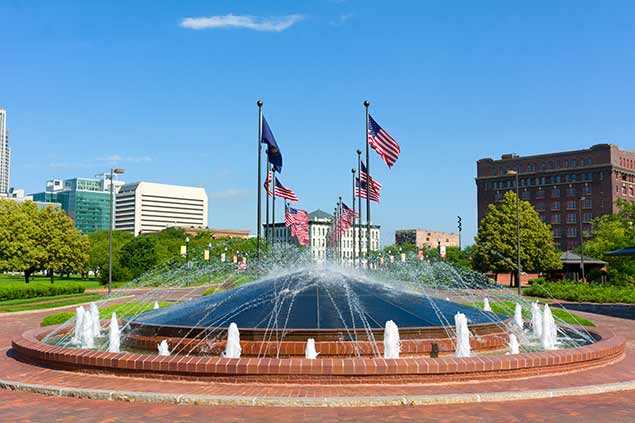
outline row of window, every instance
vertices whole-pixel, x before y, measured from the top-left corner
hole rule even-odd
[[[576,210],[578,207],[578,200],[568,200],[562,204],[561,201],[556,200],[551,203],[549,207],[544,201],[537,201],[535,205],[536,211],[544,211],[548,208],[553,211],[558,211],[561,209],[561,205],[564,203],[566,210]],[[586,198],[582,200],[581,209],[591,209],[593,205],[592,199]]]
[[[553,228],[552,230],[554,238],[562,238],[560,237],[574,238],[579,236],[578,227],[568,227],[566,228]],[[584,226],[583,229],[583,234],[585,238],[588,237],[588,233],[589,233],[591,228]]]
[[[593,175],[590,171],[586,173],[559,175],[554,175],[531,178],[520,178],[519,183],[521,187],[548,185],[576,182],[593,182]],[[495,181],[491,182],[491,186],[492,190],[510,188],[515,188],[516,183],[515,178],[502,181]],[[489,182],[484,182],[484,189],[488,190],[490,186]]]
[[[587,158],[571,159],[559,159],[544,161],[537,163],[530,163],[525,166],[524,164],[515,165],[511,167],[495,167],[493,173],[495,175],[505,175],[510,169],[520,173],[529,172],[534,172],[565,168],[575,168],[593,165],[592,157]]]
[[[561,216],[560,214],[552,214],[549,219],[548,215],[540,214],[540,220],[544,223],[551,224],[553,225],[562,223]],[[565,215],[566,223],[569,224],[573,224],[577,223],[578,219],[578,213],[568,213]],[[589,223],[593,218],[592,212],[584,212],[582,215],[582,223]]]

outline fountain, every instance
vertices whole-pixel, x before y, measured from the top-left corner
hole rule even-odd
[[[238,328],[236,323],[232,322],[229,326],[227,338],[226,347],[222,357],[229,358],[240,358],[241,354],[240,335]]]
[[[492,310],[490,306],[489,300],[486,296],[483,300],[483,311],[488,312],[492,312]]]
[[[509,335],[509,353],[507,354],[519,354],[519,343],[517,338],[515,334],[511,333]]]
[[[541,312],[537,302],[532,302],[531,307],[531,316],[532,328],[534,337],[541,339],[542,334],[543,320]]]
[[[557,335],[557,327],[551,311],[548,304],[545,304],[542,319],[542,329],[541,342],[543,349],[548,350],[552,350],[556,349]]]
[[[95,338],[101,336],[100,313],[96,303],[91,302],[89,307],[89,311],[91,316],[92,328],[93,337]]]
[[[111,318],[109,329],[109,342],[108,351],[117,353],[120,352],[120,333],[118,320],[115,312],[113,312]]]
[[[85,313],[85,309],[81,306],[76,308],[75,325],[74,334],[70,342],[76,345],[81,345],[81,338],[82,326],[83,318]]]
[[[515,305],[514,317],[513,319],[515,324],[522,330],[524,326],[523,324],[522,309],[521,305],[517,302]]]
[[[391,320],[390,320],[385,323],[384,338],[384,358],[389,359],[395,359],[399,358],[400,350],[400,345],[399,330],[397,325]]]
[[[455,316],[456,344],[455,357],[470,357],[471,353],[471,348],[469,338],[470,333],[468,328],[467,317],[462,313],[457,313]]]
[[[170,356],[171,354],[169,348],[169,344],[168,346],[167,340],[162,340],[160,344],[157,345],[158,351],[158,355],[161,356]]]
[[[153,310],[156,310],[160,308],[158,303],[159,302],[155,301],[153,306]]]
[[[315,340],[312,338],[307,339],[307,343],[305,351],[305,358],[313,360],[316,359],[319,354],[316,350],[315,344]]]
[[[89,311],[84,312],[81,320],[80,341],[81,348],[91,349],[95,347],[94,338],[94,329],[92,321],[92,313]]]

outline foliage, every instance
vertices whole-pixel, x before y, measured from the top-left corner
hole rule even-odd
[[[517,196],[512,192],[507,192],[499,205],[489,204],[487,215],[482,219],[474,247],[473,262],[475,268],[485,272],[492,271],[499,273],[513,273],[516,269],[517,245],[517,227],[516,210]],[[535,272],[559,269],[561,265],[558,254],[555,248],[549,226],[541,222],[538,215],[529,202],[521,200],[519,204],[521,268],[525,271]]]
[[[560,322],[570,324],[588,326],[595,326],[595,324],[589,320],[576,315],[566,310],[553,307],[551,311],[557,322]],[[493,312],[503,315],[510,316],[514,315],[515,309],[515,303],[508,301],[490,301],[490,306]],[[531,317],[530,311],[526,308],[522,308],[522,315],[524,319],[530,319]],[[480,302],[468,304],[477,308],[482,309],[484,303]]]
[[[105,282],[108,278],[109,240],[109,230],[104,230],[88,234],[90,245],[90,251],[89,255],[88,268],[101,278],[105,276]],[[119,253],[123,245],[135,238],[129,232],[118,231],[113,231],[113,266],[118,265]],[[123,280],[116,277],[114,280]]]
[[[117,304],[99,309],[100,313],[100,319],[109,319],[114,311],[116,312],[118,318],[123,318],[153,310],[154,302],[128,302],[121,304]],[[40,326],[47,326],[61,324],[66,322],[75,316],[75,312],[59,312],[47,316],[41,321]],[[160,308],[166,307],[175,304],[168,302],[158,302]]]
[[[568,301],[577,302],[614,303],[635,303],[635,291],[630,288],[610,285],[590,284],[579,282],[570,281],[544,282],[539,281],[534,283],[529,287],[524,289],[524,294],[530,296],[548,298],[555,298]]]
[[[584,253],[589,256],[607,261],[608,279],[610,284],[635,287],[635,258],[627,256],[618,257],[606,256],[607,252],[635,245],[635,229],[633,225],[635,214],[635,204],[618,199],[618,212],[614,214],[601,216],[592,221],[592,239],[584,243]]]
[[[462,250],[457,247],[446,247],[446,258],[447,262],[455,266],[460,267],[471,269],[472,265],[471,259],[472,247],[468,247]]]
[[[132,278],[138,277],[146,271],[155,266],[158,262],[158,256],[153,238],[140,236],[130,241],[123,246],[119,254],[119,262],[121,266],[129,270]]]
[[[28,285],[20,284],[4,284],[0,285],[0,301],[18,299],[24,299],[38,297],[42,297],[72,294],[79,294],[83,293],[85,289],[81,284],[71,283],[58,284],[40,283],[33,283]]]

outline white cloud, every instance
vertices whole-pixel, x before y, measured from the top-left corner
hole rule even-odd
[[[218,16],[189,18],[185,18],[180,22],[181,27],[197,30],[215,28],[224,28],[228,27],[249,29],[257,31],[276,32],[284,31],[296,23],[303,19],[303,15],[295,14],[279,17],[272,17],[268,18],[245,15],[238,15],[228,14],[223,16]]]

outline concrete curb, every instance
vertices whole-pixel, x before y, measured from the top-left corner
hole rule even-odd
[[[335,397],[313,398],[229,396],[211,395],[197,395],[107,390],[59,387],[7,381],[0,380],[0,389],[41,394],[61,397],[133,402],[219,406],[259,406],[282,407],[369,407],[390,406],[443,405],[510,401],[526,400],[588,395],[635,390],[635,381],[542,390],[465,393],[434,395],[389,396],[379,397]]]

